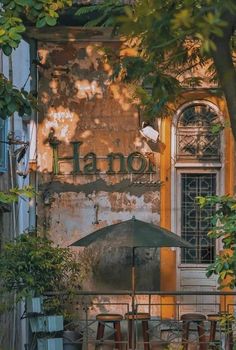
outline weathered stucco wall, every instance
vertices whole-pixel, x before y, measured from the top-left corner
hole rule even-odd
[[[41,104],[38,133],[38,162],[39,188],[41,192],[41,200],[38,206],[38,217],[39,225],[50,234],[53,240],[61,245],[66,246],[101,227],[129,219],[134,215],[139,219],[158,224],[160,219],[159,207],[160,203],[159,158],[158,153],[152,153],[149,147],[139,133],[140,122],[138,113],[134,107],[128,89],[123,85],[112,82],[109,78],[112,73],[112,68],[103,59],[103,54],[99,47],[100,43],[52,43],[38,42],[40,63],[39,72],[39,97]],[[143,261],[140,273],[144,273],[148,266],[152,268],[154,275],[158,275],[159,253],[151,251],[149,255],[145,251],[142,257]],[[146,280],[145,284],[149,284],[149,288],[157,289],[159,285],[158,279],[151,276],[152,282]],[[106,43],[107,47],[119,49],[119,42]],[[124,268],[121,258],[117,265],[117,271],[120,278],[120,269]]]

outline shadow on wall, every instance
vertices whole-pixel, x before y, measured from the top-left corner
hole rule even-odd
[[[132,254],[132,248],[114,248],[99,244],[99,248],[98,246],[91,248],[86,248],[82,254],[84,256],[89,255],[92,249],[94,259],[90,260],[90,275],[84,284],[83,288],[88,290],[95,291],[104,290],[112,292],[120,291],[131,290],[131,276]],[[136,286],[136,291],[155,291],[160,290],[160,248],[135,248],[135,264]]]

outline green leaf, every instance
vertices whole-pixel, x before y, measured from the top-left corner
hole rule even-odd
[[[21,33],[25,31],[25,26],[21,25],[17,26],[16,25],[15,30],[16,32]]]
[[[9,37],[15,41],[21,42],[20,41],[22,38],[22,36],[17,33],[18,32],[12,31],[10,32],[9,33]]]
[[[46,23],[50,26],[55,26],[57,22],[56,18],[51,17],[47,16],[45,17]]]
[[[201,206],[199,207],[203,207],[206,203],[207,200],[206,197],[196,197],[197,203]]]
[[[36,10],[41,10],[43,8],[43,4],[40,2],[35,2],[33,6]]]
[[[42,18],[38,20],[37,19],[36,26],[37,28],[41,28],[45,26],[46,24],[46,20],[44,16],[43,18]]]
[[[16,4],[23,6],[26,6],[30,4],[30,0],[14,0]]]
[[[29,115],[30,116],[32,112],[32,110],[30,106],[25,106],[24,110],[24,114]]]
[[[11,95],[7,95],[6,94],[5,99],[6,104],[9,104],[11,100]]]
[[[219,273],[221,272],[223,268],[223,264],[222,263],[218,263],[216,266],[215,270],[218,274]]]
[[[214,271],[212,270],[208,270],[206,273],[206,277],[208,278],[211,277]]]
[[[17,105],[15,101],[14,100],[10,100],[12,101],[8,104],[8,108],[10,115],[14,113],[17,109]]]
[[[3,45],[2,48],[3,52],[6,56],[10,56],[12,52],[12,47],[8,45]]]
[[[15,41],[11,40],[9,43],[12,48],[16,49],[19,45],[19,41]]]

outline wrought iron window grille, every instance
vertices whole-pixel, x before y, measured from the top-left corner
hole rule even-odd
[[[199,103],[186,107],[181,114],[178,120],[176,138],[176,160],[189,161],[220,161],[221,156],[220,151],[220,133],[214,132],[214,126],[221,125],[220,120],[218,115],[211,106]]]

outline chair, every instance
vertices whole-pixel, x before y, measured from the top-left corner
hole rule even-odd
[[[194,313],[189,313],[181,315],[181,319],[183,322],[183,327],[182,342],[183,348],[184,350],[188,350],[189,333],[190,329],[190,325],[191,323],[195,323],[197,324],[197,328],[199,340],[199,350],[206,350],[206,343],[204,325],[204,321],[206,320],[206,316],[202,314]]]
[[[136,345],[135,338],[135,333],[133,339],[133,325],[134,321],[141,321],[142,323],[142,333],[144,346],[144,350],[148,350],[150,349],[149,340],[148,326],[148,322],[150,319],[150,314],[148,313],[136,313],[134,314],[131,312],[125,314],[125,319],[128,320],[128,333],[129,345],[129,349],[132,349],[132,342],[134,338],[134,346]]]
[[[97,340],[100,341],[101,341],[104,336],[105,327],[106,323],[112,323],[115,331],[114,333],[115,345],[115,349],[117,349],[121,350],[121,343],[122,339],[121,332],[120,322],[123,318],[123,316],[119,314],[108,314],[102,313],[104,314],[98,314],[96,317],[97,322],[98,320],[97,336]]]

